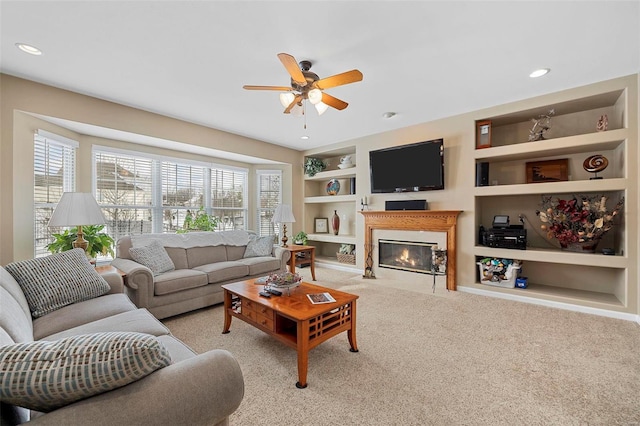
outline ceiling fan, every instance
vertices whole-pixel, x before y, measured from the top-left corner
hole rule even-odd
[[[278,53],[278,57],[291,77],[291,86],[266,86],[244,85],[243,88],[247,90],[267,90],[285,92],[280,94],[280,101],[285,108],[284,114],[292,113],[299,116],[305,112],[303,102],[306,98],[313,105],[321,116],[330,106],[338,110],[344,110],[349,104],[324,92],[326,89],[360,81],[364,78],[362,73],[356,69],[322,79],[316,74],[310,71],[312,63],[304,59],[298,63],[294,57],[286,53]]]

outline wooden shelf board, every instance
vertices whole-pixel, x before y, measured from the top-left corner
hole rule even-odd
[[[526,289],[493,287],[485,284],[475,283],[470,286],[480,289],[493,291],[527,297],[549,300],[566,303],[576,304],[611,310],[624,311],[624,305],[614,294],[596,292],[576,289],[530,283]]]
[[[540,141],[516,143],[509,145],[493,147],[475,150],[475,160],[485,160],[490,162],[501,161],[523,160],[535,157],[541,157],[567,155],[595,151],[615,149],[629,137],[629,132],[627,128],[619,129],[582,135],[578,135]]]
[[[357,196],[354,194],[349,194],[347,195],[321,196],[305,197],[304,200],[305,203],[327,203],[348,202],[353,202],[357,200]]]
[[[525,261],[532,261],[576,265],[604,267],[619,269],[629,268],[629,259],[624,256],[611,256],[598,253],[591,254],[587,253],[578,253],[551,249],[529,248],[525,250],[494,248],[482,246],[475,246],[473,252],[475,256],[493,257],[500,258],[517,259]]]
[[[517,195],[540,194],[582,193],[612,191],[621,191],[627,189],[627,179],[623,178],[614,178],[610,179],[569,181],[563,182],[532,183],[528,184],[503,185],[476,187],[474,191],[476,197]]]

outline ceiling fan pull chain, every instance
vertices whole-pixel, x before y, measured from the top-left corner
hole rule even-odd
[[[304,125],[304,126],[305,131],[307,127],[306,120],[307,115],[306,114],[306,102],[302,101],[303,107]]]

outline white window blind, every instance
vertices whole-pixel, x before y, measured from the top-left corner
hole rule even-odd
[[[213,215],[219,218],[218,230],[247,229],[246,225],[247,211],[246,201],[247,183],[247,171],[221,168],[212,168],[210,177],[211,187],[211,207]]]
[[[116,240],[122,236],[127,235],[153,232],[154,216],[154,199],[153,188],[154,172],[153,161],[148,158],[106,151],[94,150],[95,193],[97,202],[102,208],[107,221],[106,232]]]
[[[282,172],[278,170],[257,170],[257,233],[261,236],[279,234],[279,228],[271,221],[277,205],[281,203],[282,197],[281,188],[282,190]]]
[[[50,254],[46,246],[53,241],[52,234],[62,232],[59,228],[50,229],[47,224],[59,200],[64,192],[75,191],[75,154],[79,143],[62,137],[55,139],[56,135],[39,131],[34,138],[34,191],[33,195],[34,203],[34,257],[40,257]]]
[[[208,192],[207,190],[209,182],[205,178],[209,171],[203,167],[189,164],[183,164],[175,162],[167,162],[163,161],[161,167],[162,172],[161,185],[163,213],[163,232],[174,232],[183,228],[184,222],[186,215],[190,213],[195,214],[200,208],[205,206],[205,196]]]

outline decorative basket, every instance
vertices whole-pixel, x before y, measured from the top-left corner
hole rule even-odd
[[[355,264],[355,255],[352,254],[348,254],[336,253],[337,258],[338,262],[348,264]]]

